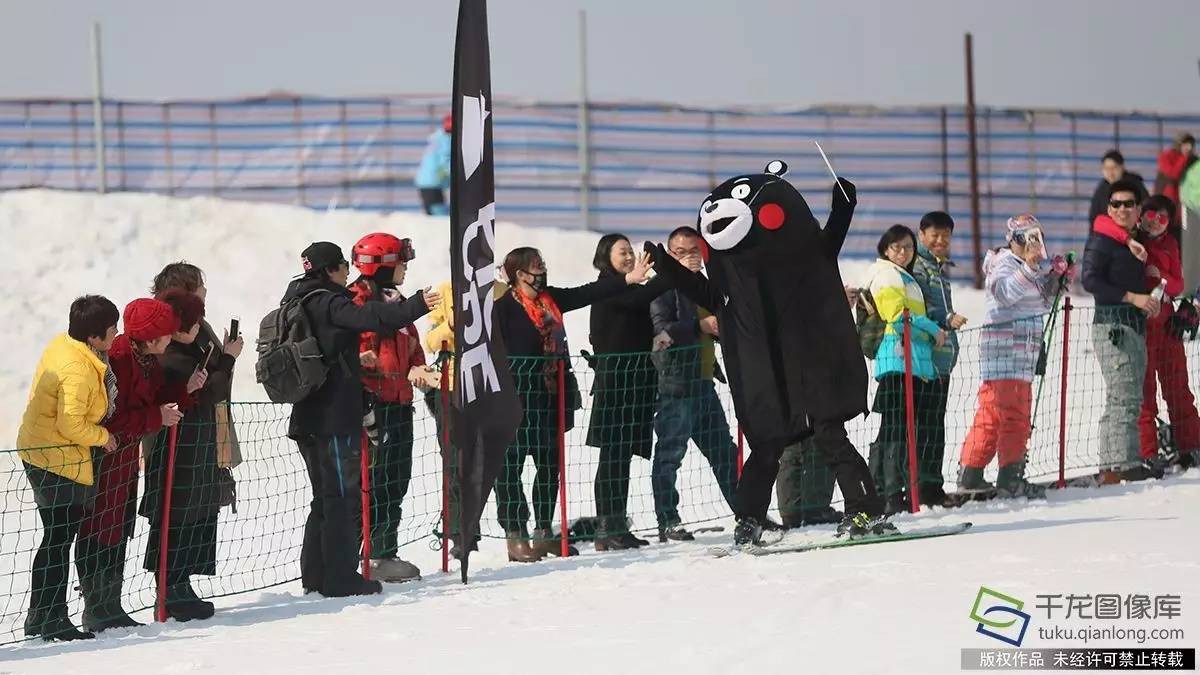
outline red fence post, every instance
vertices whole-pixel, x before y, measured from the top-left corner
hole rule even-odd
[[[565,422],[565,357],[559,359],[557,363],[557,429],[559,472],[559,499],[561,510],[561,557],[566,558],[569,554],[567,497],[566,482]]]
[[[736,465],[737,469],[737,476],[740,481],[743,469],[744,461],[744,437],[740,422],[737,427],[737,461]]]
[[[370,534],[371,521],[370,510],[370,472],[369,449],[369,438],[365,428],[361,435],[361,487],[362,497],[361,501],[362,517],[362,574],[365,579],[370,579],[370,557],[371,553]]]
[[[167,469],[163,490],[163,504],[162,508],[157,577],[156,620],[163,623],[167,620],[166,600],[167,586],[167,567],[171,504],[177,445],[177,426],[171,426],[169,430]]]
[[[909,470],[909,490],[910,512],[915,513],[919,512],[918,487],[918,477],[915,420],[914,387],[912,363],[912,339],[911,316],[909,310],[905,309],[903,316],[903,340],[905,371],[904,376],[906,419],[906,429]]]
[[[449,360],[442,367],[440,388],[442,427],[442,471],[443,475],[442,522],[442,573],[449,573],[449,539],[450,517],[450,492],[451,486],[450,465],[452,454],[452,450],[450,446],[449,423]],[[449,352],[448,341],[443,341],[441,347],[442,352]],[[464,541],[461,545],[464,551],[469,544]]]
[[[1065,475],[1066,438],[1067,420],[1068,385],[1068,373],[1070,346],[1070,319],[1072,307],[1069,295],[1064,300],[1063,335],[1063,347],[1061,373],[1060,398],[1059,466],[1058,485],[1060,489],[1066,486]]]

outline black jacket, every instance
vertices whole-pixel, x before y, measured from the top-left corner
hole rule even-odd
[[[1130,326],[1142,334],[1145,330],[1145,315],[1141,310],[1122,301],[1126,292],[1145,293],[1145,265],[1135,257],[1125,245],[1093,231],[1087,240],[1082,265],[1082,280],[1084,288],[1094,296],[1096,305],[1094,323],[1121,323]]]
[[[513,294],[520,291],[512,289],[494,303],[494,322],[504,340],[516,389],[521,397],[524,410],[523,426],[528,427],[557,408],[556,392],[547,389],[543,375],[545,366],[542,335]],[[614,277],[573,288],[548,287],[547,291],[564,314],[626,290],[624,278]],[[566,428],[573,428],[573,411],[580,407],[578,384],[567,360],[565,373],[567,403]],[[548,418],[541,421],[548,424]]]
[[[204,387],[193,394],[194,404],[183,410],[184,416],[178,425],[171,514],[171,523],[190,523],[210,517],[219,511],[220,483],[217,451],[216,404],[230,399],[235,359],[222,351],[223,347],[208,324],[203,324],[197,338],[191,345],[171,341],[161,359],[167,384],[185,383],[201,365],[211,344],[216,350],[208,365],[208,378]],[[164,429],[154,437],[151,451],[146,455],[145,488],[140,513],[155,523],[161,516],[163,496],[162,492],[168,453],[168,431]]]
[[[1090,229],[1096,217],[1107,212],[1111,184],[1102,178],[1095,189],[1091,200],[1088,218],[1088,225]],[[1126,171],[1123,178],[1131,180],[1140,187],[1139,198],[1144,201],[1149,194],[1145,186],[1143,177],[1139,174]]]
[[[664,333],[671,339],[670,348],[652,353],[659,381],[659,392],[663,395],[677,397],[696,395],[702,372],[700,342],[699,311],[694,302],[675,288],[662,294],[651,303],[651,318],[655,336]]]
[[[288,435],[293,438],[305,437],[358,436],[362,429],[364,391],[358,354],[360,333],[394,331],[411,324],[429,311],[419,294],[401,303],[369,302],[361,306],[355,305],[349,290],[324,278],[306,277],[292,281],[283,298],[283,302],[319,289],[330,291],[315,295],[304,303],[330,369],[328,377],[322,386],[306,399],[293,406]]]
[[[657,277],[650,282],[596,303],[590,312],[590,339],[596,356],[590,361],[596,375],[592,386],[593,408],[587,439],[587,444],[596,447],[619,446],[645,458],[650,458],[652,443],[652,425],[657,393],[657,375],[650,358],[654,329],[650,313],[650,304],[669,287],[665,277]],[[621,276],[614,272],[601,272],[598,281]]]

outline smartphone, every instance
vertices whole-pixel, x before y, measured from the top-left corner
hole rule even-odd
[[[236,341],[239,336],[239,319],[235,317],[231,319],[229,334],[229,339],[232,341]]]
[[[199,366],[198,370],[206,370],[208,367],[214,354],[215,354],[217,350],[217,346],[214,344],[210,344],[206,355],[203,361]]]

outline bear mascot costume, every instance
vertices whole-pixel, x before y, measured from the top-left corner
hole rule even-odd
[[[882,501],[876,491],[866,463],[848,439],[843,423],[867,412],[868,377],[854,322],[848,307],[837,262],[856,203],[854,185],[841,177],[834,187],[831,213],[823,230],[799,191],[783,178],[787,165],[779,160],[770,162],[763,173],[734,177],[716,188],[702,203],[696,225],[706,245],[708,277],[685,268],[668,255],[662,245],[646,244],[657,270],[689,298],[716,316],[736,414],[752,450],[743,468],[735,498],[735,545],[759,544],[783,448],[811,436],[819,455],[832,468],[845,501],[846,514],[837,535],[895,534],[896,529],[882,517]]]

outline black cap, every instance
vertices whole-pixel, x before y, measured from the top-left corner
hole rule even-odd
[[[303,268],[306,273],[317,271],[347,263],[342,251],[336,244],[329,242],[314,242],[302,252],[302,262]]]

